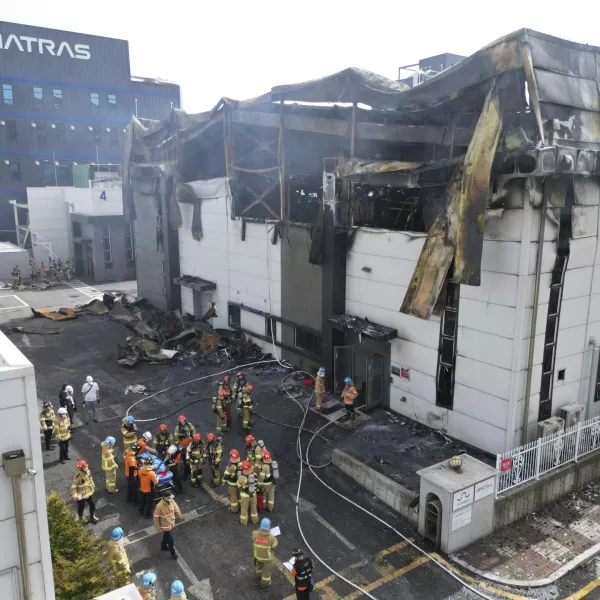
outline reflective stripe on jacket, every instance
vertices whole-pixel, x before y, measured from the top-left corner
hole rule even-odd
[[[48,429],[53,429],[56,416],[53,410],[49,409],[47,413],[44,409],[40,414],[40,423],[43,431],[46,431]]]
[[[256,560],[261,561],[268,561],[273,560],[274,557],[273,550],[277,548],[278,544],[276,537],[271,534],[270,530],[261,528],[261,529],[256,530],[252,533],[253,545],[253,555]]]
[[[109,446],[105,446],[104,441],[101,445],[102,451],[102,469],[105,471],[111,471],[117,469],[117,464],[115,460],[113,448]]]
[[[353,404],[355,399],[358,395],[358,392],[353,384],[347,384],[344,389],[342,395],[344,404],[351,405]]]
[[[315,380],[315,392],[318,393],[325,393],[325,378],[318,375],[317,376]]]
[[[138,475],[138,469],[137,460],[134,453],[132,451],[128,451],[126,456],[125,465],[125,477],[132,477],[130,476],[137,477]]]
[[[174,500],[167,502],[163,499],[157,505],[154,512],[154,525],[157,530],[168,531],[174,527],[176,518],[182,518],[181,512],[177,504]]]
[[[110,540],[108,543],[108,555],[110,560],[117,565],[125,569],[129,570],[129,562],[124,546],[124,539],[116,541],[117,540]]]
[[[158,480],[157,476],[150,465],[144,465],[139,472],[140,487],[140,491],[144,493],[150,493],[152,490],[152,486],[158,484]]]
[[[60,416],[55,418],[54,425],[56,439],[60,441],[64,441],[69,440],[71,436],[70,431],[71,423],[68,414],[61,418]]]
[[[95,485],[90,471],[88,468],[85,472],[79,471],[75,476],[72,483],[70,491],[72,500],[79,500],[79,495],[82,499],[86,499],[92,496],[95,490]]]

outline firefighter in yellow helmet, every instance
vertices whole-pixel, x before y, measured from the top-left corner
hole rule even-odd
[[[45,449],[48,451],[55,449],[53,445],[52,447],[51,441],[54,429],[54,422],[56,417],[51,402],[44,402],[40,417],[40,423],[45,439]]]
[[[115,438],[111,436],[108,436],[101,445],[102,459],[102,468],[105,473],[106,481],[106,486],[107,492],[113,494],[118,492],[116,485],[116,481],[117,465],[114,453],[114,446],[116,442]]]
[[[223,448],[222,441],[222,436],[217,437],[212,433],[208,433],[206,437],[205,453],[205,457],[211,470],[211,487],[216,487],[221,484],[221,479],[220,466],[222,459]]]
[[[94,515],[96,508],[95,503],[93,499],[93,495],[95,490],[95,485],[87,463],[83,460],[77,461],[77,473],[73,479],[70,491],[71,499],[77,503],[77,509],[79,521],[85,524],[89,522],[96,523],[100,520]],[[89,520],[83,516],[86,501],[89,506]]]
[[[258,485],[264,497],[265,504],[268,511],[273,511],[275,500],[275,488],[279,478],[279,474],[277,462],[273,461],[271,454],[267,449],[263,453],[263,464],[258,479]]]
[[[271,532],[271,521],[267,518],[263,518],[259,529],[252,532],[254,562],[257,578],[261,579],[259,584],[261,588],[266,588],[271,585],[271,573],[275,558],[273,551],[277,548],[278,542],[276,538]]]
[[[237,483],[240,501],[240,523],[246,527],[248,520],[248,511],[250,508],[250,517],[253,523],[258,523],[257,501],[256,490],[256,479],[253,470],[252,464],[248,461],[242,461],[242,473],[238,478]]]
[[[223,474],[223,480],[227,485],[229,492],[229,496],[230,504],[229,511],[233,513],[237,513],[239,509],[239,496],[237,483],[239,475],[240,463],[240,454],[238,450],[232,449],[229,454],[230,462]]]
[[[190,471],[191,483],[193,487],[199,487],[204,483],[202,469],[203,467],[205,450],[205,446],[202,440],[202,435],[199,433],[195,433],[192,437],[192,442],[188,449],[188,457],[190,465]]]
[[[251,395],[255,387],[251,384],[248,384],[245,388],[243,392],[242,403],[242,428],[247,431],[251,430],[252,424],[253,403]]]
[[[115,527],[112,532],[111,539],[108,543],[108,553],[109,559],[113,566],[118,577],[122,576],[125,580],[119,583],[125,585],[129,583],[131,572],[129,560],[124,547],[124,530],[120,527]]]
[[[219,394],[214,400],[214,405],[213,412],[217,415],[216,428],[217,434],[221,435],[220,434],[228,430],[227,425],[226,415],[225,408],[225,401],[223,396],[222,398],[222,392],[219,392]]]

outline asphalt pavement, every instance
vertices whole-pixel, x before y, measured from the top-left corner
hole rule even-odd
[[[210,374],[236,365],[199,366],[190,370],[178,365],[163,366],[141,363],[130,369],[118,365],[115,360],[115,345],[124,341],[129,330],[105,317],[82,315],[76,320],[57,323],[42,319],[25,318],[10,323],[26,327],[28,334],[11,334],[11,339],[35,365],[39,404],[49,399],[57,406],[58,390],[67,381],[79,392],[88,373],[100,384],[99,422],[84,426],[78,419],[72,442],[72,460],[61,466],[58,462],[58,449],[44,453],[46,488],[67,496],[76,461],[80,456],[89,462],[96,484],[99,522],[94,528],[96,535],[108,540],[112,528],[118,524],[126,530],[127,548],[136,584],[144,572],[154,569],[159,579],[158,600],[167,600],[170,582],[176,578],[183,580],[190,598],[199,600],[273,598],[290,600],[296,596],[283,562],[290,559],[293,547],[303,547],[379,600],[405,599],[416,600],[477,597],[389,529],[327,490],[305,468],[301,491],[300,522],[311,552],[302,539],[295,516],[300,467],[296,452],[296,430],[283,427],[256,417],[253,432],[257,439],[263,439],[279,464],[282,479],[276,488],[276,503],[274,513],[260,512],[281,529],[272,586],[267,592],[257,589],[254,575],[251,538],[252,524],[244,528],[226,506],[227,488],[192,489],[187,481],[183,493],[175,497],[186,519],[173,531],[179,559],[175,561],[160,549],[160,537],[152,529],[152,521],[141,518],[136,507],[126,504],[123,470],[118,473],[119,494],[109,495],[104,490],[104,476],[101,468],[100,443],[108,434],[117,437],[118,457],[122,456],[120,421],[128,407],[143,396],[123,393],[127,385],[142,384],[154,392],[209,374],[203,381],[174,388],[140,404],[132,413],[138,420],[140,431],[156,432],[159,423],[166,422],[172,431],[182,411],[203,435],[216,429],[209,398],[215,393],[219,377]],[[600,598],[599,580],[594,567],[583,567],[549,588],[526,592],[483,583],[462,572],[484,595],[496,598]],[[281,389],[282,368],[263,367],[258,370],[245,369],[256,388],[254,393],[256,412],[272,420],[298,426],[303,414]],[[397,515],[331,466],[318,470],[319,476],[335,489],[387,521],[410,538],[418,537]],[[332,574],[317,560],[315,599],[347,600],[367,597]],[[70,289],[15,294],[34,307],[80,304],[90,299],[81,291]],[[233,431],[225,434],[224,464],[231,447],[243,451],[243,431],[235,416]],[[319,439],[312,444],[310,460],[314,465],[329,462],[331,448]],[[324,433],[334,445],[350,433],[332,424]],[[310,411],[305,427],[315,430],[326,422]],[[93,290],[133,288],[129,284],[94,286]],[[62,296],[46,297],[60,290]]]

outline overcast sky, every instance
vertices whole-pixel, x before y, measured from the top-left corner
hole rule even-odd
[[[444,52],[468,55],[497,38],[523,26],[576,41],[600,46],[600,32],[597,15],[590,12],[577,15],[553,9],[550,4],[510,0],[498,3],[465,0],[410,2],[399,0],[340,1],[322,0],[205,2],[192,0],[170,2],[150,0],[104,0],[88,2],[65,0],[20,0],[16,2],[2,2],[1,20],[125,39],[129,40],[132,74],[169,79],[181,84],[184,109],[192,113],[209,109],[223,96],[239,99],[248,98],[265,92],[275,85],[299,82],[335,72],[350,66],[361,67],[395,79],[398,67]],[[557,9],[567,6],[554,0]]]

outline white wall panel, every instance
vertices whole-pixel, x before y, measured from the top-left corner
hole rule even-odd
[[[419,344],[399,339],[395,339],[391,341],[391,361],[395,364],[416,369],[423,373],[427,374],[434,377],[436,376],[438,354],[437,349],[427,348]]]
[[[585,343],[586,333],[586,325],[564,329],[559,329],[556,354],[557,358],[561,358],[581,353]]]
[[[459,312],[459,325],[461,326],[506,338],[513,338],[514,323],[516,312],[514,308],[466,299],[460,301]]]
[[[407,291],[407,288],[396,285],[374,281],[368,282],[362,279],[346,276],[346,297],[348,300],[355,301],[391,311],[397,312]]]
[[[483,244],[481,270],[509,274],[518,274],[519,259],[520,251],[520,244],[516,242],[507,242],[485,241]]]
[[[510,371],[497,367],[489,365],[461,356],[457,356],[456,361],[456,371],[455,378],[456,382],[480,391],[497,396],[504,399],[508,399],[509,395],[510,381]]]
[[[491,453],[498,453],[503,451],[505,440],[505,430],[493,426],[456,411],[448,411],[448,425],[447,432],[448,434],[474,446],[481,448]]]
[[[563,296],[563,300],[582,296],[586,296],[590,294],[593,271],[593,267],[576,268],[572,269],[568,268],[565,276]]]
[[[461,299],[465,298],[482,302],[487,302],[510,307],[516,307],[518,276],[514,275],[485,271],[481,271],[481,286],[472,286],[464,285],[460,286],[460,295]]]
[[[459,355],[488,364],[506,369],[510,369],[512,360],[512,351],[513,341],[509,338],[493,335],[472,329],[458,327],[458,336],[457,351]]]
[[[392,374],[392,386],[398,389],[412,394],[426,400],[431,403],[435,404],[436,398],[436,384],[435,377],[421,372],[415,368],[411,368],[410,373],[410,380],[404,379]],[[392,361],[392,366],[401,367],[406,366]]]
[[[369,255],[350,251],[347,256],[347,264],[346,262],[347,276],[353,277],[369,281],[387,283],[404,287],[408,287],[414,271],[417,261],[386,257]],[[364,267],[370,268],[371,272],[366,272],[361,269]]]
[[[355,235],[353,244],[351,250],[354,253],[370,255],[378,257],[388,257],[396,259],[404,259],[417,261],[419,257],[427,235],[412,234],[396,231],[360,228]]]
[[[453,410],[472,417],[501,429],[506,429],[506,422],[508,406],[507,400],[498,397],[490,394],[486,394],[481,392],[457,383],[455,387],[455,398]]]
[[[446,430],[448,421],[448,413],[451,412],[410,393],[406,392],[395,387],[390,387],[390,409],[395,412],[399,413],[437,430]]]
[[[590,297],[588,295],[576,298],[564,299],[561,306],[559,329],[568,329],[568,328],[586,324],[587,322]]]

